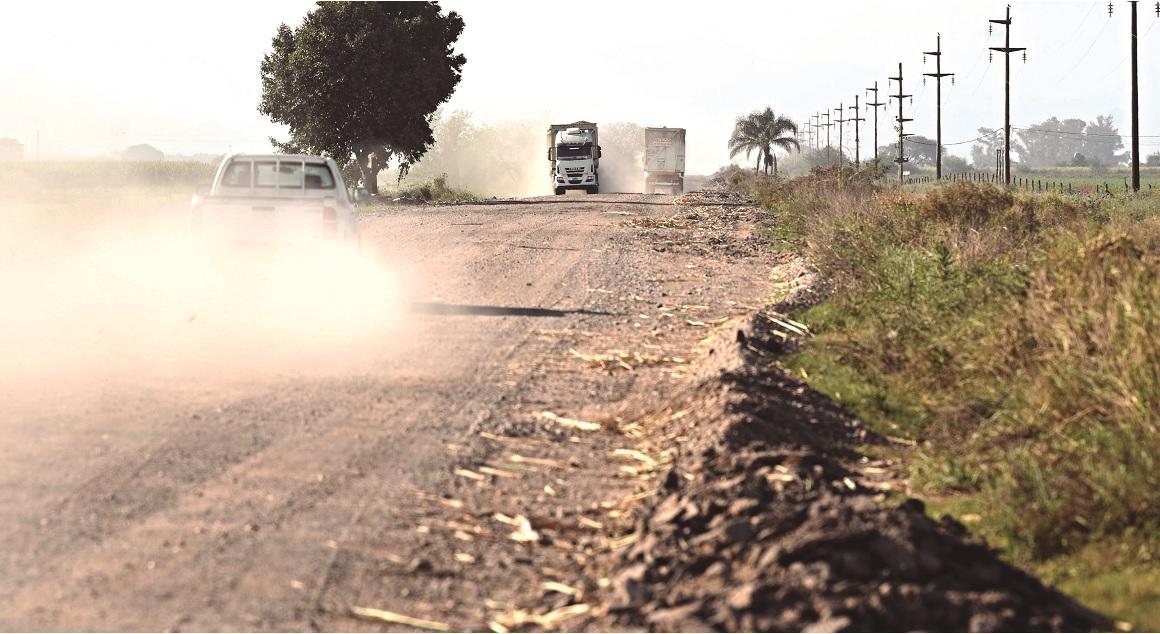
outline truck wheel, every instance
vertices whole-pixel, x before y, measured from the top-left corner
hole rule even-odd
[[[590,187],[586,187],[586,193],[589,194],[596,194],[600,191],[598,186],[592,186]]]
[[[554,191],[555,195],[559,196],[560,195],[564,195],[565,193],[565,189],[561,187],[556,187]]]

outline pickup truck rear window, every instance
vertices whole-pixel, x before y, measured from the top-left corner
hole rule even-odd
[[[267,187],[271,188],[275,187],[291,189],[301,189],[303,185],[303,166],[301,162],[294,163],[286,162],[261,161],[254,164],[256,173],[255,186],[263,188]]]
[[[221,180],[221,185],[227,187],[240,187],[249,188],[251,185],[251,163],[248,161],[231,161],[226,170]]]
[[[255,162],[256,178],[255,187],[272,188],[276,186],[282,189],[333,189],[335,185],[335,180],[328,166],[324,164],[318,164],[298,162],[285,162],[260,161]]]
[[[313,164],[307,163],[305,166],[305,189],[333,189],[335,186],[335,180],[328,165],[322,164]]]

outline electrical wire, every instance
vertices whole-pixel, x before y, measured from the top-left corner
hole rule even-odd
[[[1088,10],[1080,20],[1071,34],[1065,39],[1061,40],[1060,44],[1048,53],[1046,57],[1051,57],[1063,49],[1068,43],[1072,42],[1091,14],[1094,8],[1100,4],[1100,0],[1096,0],[1089,6]]]
[[[1124,135],[1118,134],[1109,134],[1082,132],[1075,132],[1059,130],[1048,130],[1033,128],[1025,128],[1012,126],[1012,130],[1018,130],[1028,132],[1043,134],[1053,134],[1073,136],[1084,136],[1108,138],[1123,138]],[[1160,139],[1160,135],[1140,135],[1140,138],[1153,138]]]
[[[1065,73],[1056,80],[1058,82],[1067,79],[1080,65],[1085,60],[1101,37],[1107,27],[1112,22],[1109,18],[1104,24],[1094,38],[1078,61]]]

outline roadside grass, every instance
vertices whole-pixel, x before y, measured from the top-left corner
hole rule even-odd
[[[1160,629],[1159,565],[1154,555],[1160,547],[1160,337],[1160,196],[1098,198],[1009,192],[986,184],[956,183],[921,193],[880,188],[875,174],[829,169],[790,181],[736,177],[731,185],[750,193],[769,208],[835,291],[829,299],[796,315],[815,335],[782,364],[854,411],[879,433],[915,440],[918,448],[907,457],[912,483],[939,510],[964,519],[1016,563],[1030,567],[1089,605],[1141,628]]]
[[[396,192],[397,196],[433,203],[471,202],[480,200],[479,196],[473,193],[452,188],[448,184],[445,176],[439,176],[429,181],[410,185],[401,188]]]

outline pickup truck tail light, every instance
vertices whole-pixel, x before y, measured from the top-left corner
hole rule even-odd
[[[335,208],[327,206],[323,208],[322,221],[322,229],[323,237],[328,239],[337,237],[337,213]]]

